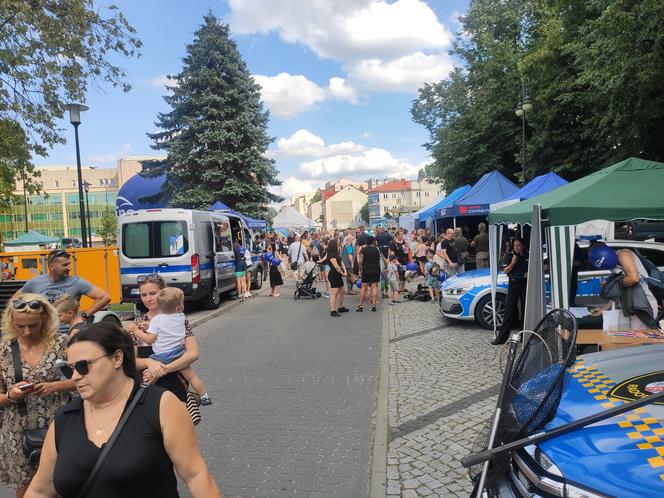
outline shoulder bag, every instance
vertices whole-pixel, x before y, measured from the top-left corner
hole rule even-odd
[[[302,243],[300,240],[299,245],[297,256],[294,262],[292,262],[290,266],[291,268],[291,270],[297,270],[298,268],[299,257],[302,247]]]
[[[39,461],[45,438],[48,428],[39,428],[35,429],[24,429],[21,439],[21,443],[22,449],[31,466],[36,467]],[[16,339],[10,342],[14,372],[14,384],[24,381],[23,377],[20,354],[18,341]],[[22,417],[27,416],[27,405],[24,399],[16,402],[19,413]]]
[[[108,440],[105,444],[83,486],[77,496],[77,498],[86,498],[98,476],[104,463],[107,459],[110,452],[129,418],[140,400],[149,386],[147,383],[141,383],[140,387],[134,396],[131,402],[120,419],[115,429]]]

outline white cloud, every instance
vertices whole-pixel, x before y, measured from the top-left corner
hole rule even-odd
[[[364,131],[361,135],[362,138],[367,139],[367,140],[372,138],[372,137],[371,133]]]
[[[147,83],[154,88],[162,91],[164,90],[169,91],[169,87],[173,87],[177,86],[177,80],[169,79],[168,75],[159,75],[147,80]]]
[[[295,176],[290,176],[282,180],[282,185],[270,188],[271,192],[284,198],[287,205],[289,202],[291,197],[295,195],[308,193],[316,190],[324,186],[324,182],[319,180],[303,179],[296,178]]]
[[[341,176],[364,178],[368,176],[392,176],[402,178],[411,178],[417,175],[419,165],[414,165],[406,161],[395,158],[386,149],[372,148],[357,154],[342,154],[306,162],[300,164],[299,169],[311,178],[335,178]]]
[[[337,0],[333,2],[326,0],[228,0],[231,9],[230,24],[235,33],[277,32],[284,41],[293,43],[298,42],[307,45],[320,57],[344,61],[349,61],[367,58],[396,58],[422,49],[443,50],[451,43],[452,35],[438,20],[432,9],[423,0],[399,0],[389,3],[384,0]]]
[[[421,52],[417,52],[391,61],[385,62],[377,59],[361,61],[348,68],[349,73],[348,80],[353,87],[369,91],[394,91],[413,92],[421,87],[423,83],[440,81],[450,73],[454,65],[453,59],[446,53],[428,55]]]
[[[325,100],[326,96],[326,91],[302,75],[292,75],[288,73],[281,73],[273,77],[258,75],[254,75],[255,82],[260,85],[262,100],[274,115],[284,118],[291,118]]]
[[[109,163],[114,162],[125,157],[131,153],[132,147],[132,143],[124,143],[118,151],[110,153],[98,155],[89,156],[89,161],[95,163]]]
[[[229,0],[231,27],[235,33],[277,33],[286,43],[303,43],[320,57],[340,61],[344,74],[330,78],[327,87],[321,86],[300,75],[256,76],[257,81],[264,87],[264,100],[275,116],[288,118],[313,108],[326,100],[341,100],[356,104],[361,103],[364,96],[377,91],[414,92],[426,82],[438,81],[446,77],[453,67],[453,62],[447,51],[453,39],[450,30],[438,20],[433,10],[422,0],[337,0],[333,2],[326,0]]]
[[[350,141],[327,145],[325,144],[324,140],[305,129],[300,129],[287,138],[281,138],[277,140],[275,154],[276,156],[321,158],[335,155],[357,153],[365,150],[365,147]]]

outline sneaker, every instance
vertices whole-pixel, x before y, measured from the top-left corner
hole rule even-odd
[[[344,313],[349,312],[349,309],[345,307],[341,307],[336,310],[340,313]]]
[[[333,317],[339,317],[342,315],[337,311],[331,311],[330,314]]]
[[[210,397],[208,396],[205,396],[201,397],[201,406],[207,406],[212,405],[212,401]]]
[[[323,296],[325,299],[329,299],[330,297],[329,293],[327,292],[326,291],[323,295]]]

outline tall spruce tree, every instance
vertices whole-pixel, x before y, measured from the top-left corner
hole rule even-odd
[[[265,155],[272,140],[266,133],[269,115],[260,101],[260,88],[253,79],[235,44],[231,39],[228,25],[220,23],[214,15],[208,12],[192,44],[188,45],[183,69],[177,76],[168,76],[173,83],[172,94],[163,97],[171,108],[170,112],[159,114],[156,126],[163,131],[148,135],[154,142],[153,148],[167,152],[167,160],[145,162],[142,167],[148,176],[167,175],[160,196],[171,207],[204,209],[219,200],[241,213],[254,217],[264,217],[267,213],[268,203],[283,200],[268,191],[268,186],[279,185],[274,161]]]

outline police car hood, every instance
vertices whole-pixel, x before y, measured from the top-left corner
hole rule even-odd
[[[664,496],[664,405],[657,404],[643,407],[541,443],[539,446],[560,470],[566,479],[611,496],[629,497]],[[567,375],[565,389],[555,418],[546,426],[547,430],[664,389],[664,344],[625,348],[580,356]]]

